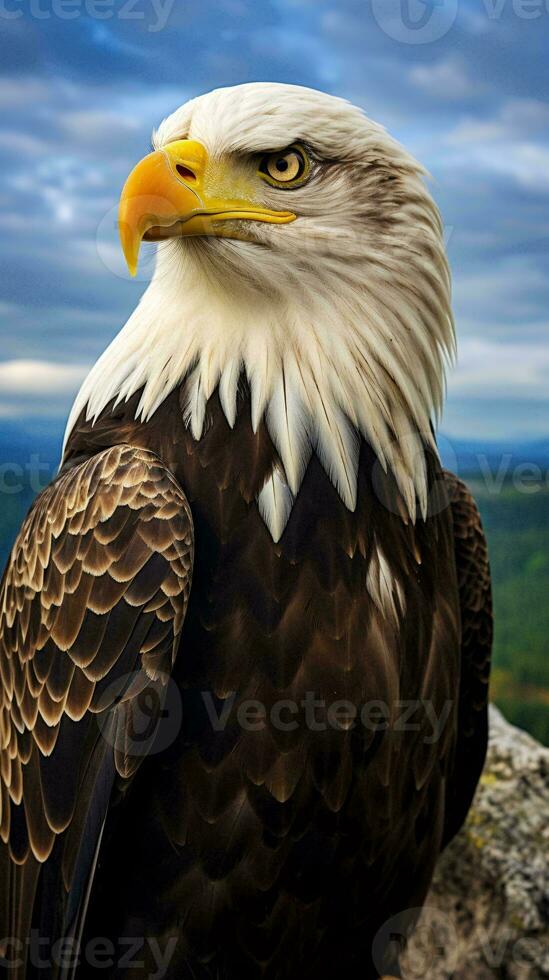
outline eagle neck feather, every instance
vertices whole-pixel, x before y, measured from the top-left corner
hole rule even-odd
[[[229,426],[235,425],[239,377],[244,373],[250,386],[253,429],[264,418],[280,461],[258,498],[258,506],[274,540],[282,535],[312,453],[317,455],[344,503],[352,512],[356,505],[358,462],[361,437],[369,443],[384,468],[393,471],[410,518],[415,521],[417,509],[425,517],[427,498],[424,446],[434,446],[430,423],[440,410],[443,395],[445,358],[454,350],[447,270],[442,250],[432,269],[421,268],[422,289],[418,289],[418,270],[410,269],[410,279],[387,281],[392,263],[379,257],[376,277],[354,262],[340,268],[336,291],[320,280],[317,272],[301,267],[299,276],[276,278],[276,264],[262,291],[226,273],[230,263],[249,257],[255,244],[225,241],[213,244],[205,242],[186,250],[160,247],[155,276],[130,319],[91,371],[76,400],[67,429],[68,435],[83,409],[88,419],[96,419],[113,399],[119,404],[142,390],[136,416],[146,422],[175,387],[186,379],[184,417],[196,441],[202,437],[208,400],[216,389]],[[220,269],[214,266],[221,256],[225,261],[225,281],[231,281],[231,288],[223,288]],[[280,280],[285,288],[272,286]]]

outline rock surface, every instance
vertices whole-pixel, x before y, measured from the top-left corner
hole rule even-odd
[[[508,724],[496,708],[491,708],[489,752],[483,776],[465,826],[441,857],[427,904],[402,966],[404,979],[453,980],[533,980],[549,976],[549,752],[525,733]]]

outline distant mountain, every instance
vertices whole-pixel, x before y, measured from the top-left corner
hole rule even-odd
[[[65,425],[65,421],[57,418],[47,419],[37,419],[33,418],[20,421],[9,419],[0,419],[0,465],[5,470],[8,463],[26,463],[31,455],[37,453],[47,461],[57,466],[60,458]]]
[[[549,470],[549,439],[517,441],[485,441],[452,439],[441,435],[439,441],[442,460],[445,466],[463,476],[485,476],[490,473],[494,480],[498,474],[505,479],[516,476],[528,479],[528,474],[535,475],[536,471],[543,477]]]
[[[440,438],[441,452],[445,463],[450,461],[447,457],[456,457],[460,466],[478,468],[479,462],[486,459],[491,461],[499,459],[505,456],[512,456],[514,464],[522,462],[543,465],[549,464],[549,438],[543,438],[538,440],[488,441],[455,439],[441,434]]]
[[[438,438],[444,465],[461,473],[483,473],[488,467],[492,473],[502,466],[513,467],[524,464],[531,464],[549,470],[549,438],[520,441],[490,441],[455,439],[442,434]],[[5,472],[7,464],[12,463],[26,465],[33,454],[39,454],[41,464],[48,465],[53,473],[59,462],[64,431],[65,421],[57,418],[44,419],[28,418],[20,421],[0,419],[0,473]]]
[[[60,419],[27,419],[20,422],[0,418],[0,577],[14,539],[24,517],[37,493],[49,483],[57,471],[61,454],[64,425]]]

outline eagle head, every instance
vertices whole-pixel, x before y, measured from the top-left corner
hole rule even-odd
[[[361,279],[404,273],[405,250],[428,251],[440,245],[441,224],[423,180],[424,170],[386,131],[345,100],[299,86],[270,83],[255,83],[217,90],[187,102],[164,121],[153,135],[154,150],[133,169],[122,191],[119,218],[121,241],[130,271],[135,274],[141,240],[170,243],[158,253],[162,265],[193,254],[204,264],[227,261],[250,287],[287,294],[290,284],[331,286],[337,292],[340,279],[356,268]]]
[[[119,217],[122,246],[131,272],[135,272],[142,240],[158,242],[154,277],[129,321],[91,373],[76,402],[68,428],[84,408],[88,418],[96,418],[111,400],[122,401],[140,391],[138,415],[147,421],[171,391],[185,379],[185,420],[197,440],[203,435],[209,398],[217,391],[229,427],[235,424],[240,379],[244,376],[249,386],[252,429],[266,424],[280,460],[280,476],[289,500],[297,493],[312,452],[322,461],[347,508],[356,506],[358,456],[361,438],[370,444],[382,467],[393,471],[411,517],[426,507],[425,445],[433,446],[432,423],[443,401],[445,363],[454,346],[449,275],[440,216],[426,186],[424,169],[379,125],[346,101],[314,90],[284,84],[254,83],[214,91],[188,102],[163,121],[153,136],[154,150],[131,171],[122,192]]]

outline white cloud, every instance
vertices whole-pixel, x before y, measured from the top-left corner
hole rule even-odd
[[[14,212],[0,212],[0,229],[11,232],[20,232],[25,233],[29,227],[29,220],[27,215]]]
[[[481,151],[477,156],[479,163],[491,169],[495,172],[514,178],[519,185],[533,191],[549,192],[549,148],[531,143],[520,143],[516,145],[506,145],[503,152],[495,150],[490,153]]]
[[[50,150],[49,145],[43,140],[29,133],[24,133],[11,129],[2,129],[0,132],[0,149],[4,149],[18,156],[26,156],[39,157]]]
[[[59,123],[69,137],[78,141],[84,141],[95,146],[100,142],[111,140],[114,146],[123,133],[139,131],[140,125],[138,121],[125,113],[96,109],[78,110],[60,115]]]
[[[447,142],[452,145],[470,145],[471,143],[505,141],[521,136],[531,136],[536,134],[546,138],[549,127],[549,104],[533,99],[514,99],[505,103],[495,117],[489,120],[478,119],[468,116],[461,120],[447,138]]]
[[[6,77],[0,80],[0,106],[4,107],[8,109],[22,105],[27,106],[29,102],[42,102],[47,91],[43,81],[31,77],[27,78],[12,78]]]
[[[521,186],[534,191],[549,191],[549,146],[547,142],[547,134],[549,130],[549,105],[534,99],[514,99],[504,104],[497,115],[490,119],[463,118],[446,137],[445,144],[455,152],[450,155],[450,163],[459,168],[466,168],[469,172],[474,168],[510,177]]]
[[[493,23],[486,15],[485,9],[479,10],[470,10],[465,5],[461,5],[459,15],[464,27],[470,34],[477,35],[481,35],[489,33]]]
[[[10,316],[17,312],[20,308],[17,304],[3,301],[0,301],[0,316]]]
[[[547,381],[549,374],[549,347],[543,344],[497,343],[477,338],[465,338],[459,345],[458,362],[449,380],[449,393],[453,396],[464,396],[484,399],[505,397],[510,402],[514,399],[529,400],[549,400]]]
[[[473,81],[468,74],[466,67],[458,58],[450,57],[431,65],[420,65],[413,67],[409,74],[412,84],[436,98],[449,99],[460,99],[478,92],[478,83]]]
[[[520,340],[520,331],[525,324],[539,319],[541,298],[545,297],[547,288],[547,274],[541,262],[535,262],[531,256],[512,255],[499,259],[492,257],[489,263],[467,272],[456,271],[454,279],[454,305],[458,314],[458,327],[460,334],[463,328],[465,315],[477,336],[483,336],[488,324],[513,324]]]
[[[549,147],[535,142],[521,142],[514,139],[508,142],[503,141],[495,142],[490,141],[473,143],[466,147],[459,147],[458,151],[445,156],[444,164],[463,174],[496,175],[509,178],[521,187],[534,192],[545,194],[549,192]]]
[[[4,362],[0,362],[0,394],[5,395],[29,396],[34,398],[41,395],[52,395],[60,396],[75,393],[86,376],[90,366],[78,364],[65,364],[41,360],[19,359]]]

